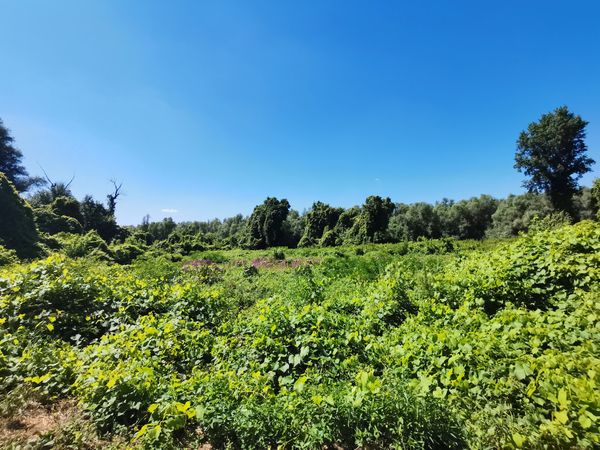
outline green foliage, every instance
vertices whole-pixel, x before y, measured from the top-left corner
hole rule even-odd
[[[91,196],[87,196],[80,202],[75,199],[65,183],[53,183],[49,189],[36,192],[30,199],[34,207],[35,220],[39,230],[50,235],[61,233],[80,233],[94,231],[106,242],[110,242],[117,238],[123,240],[126,236],[125,230],[118,226],[113,215],[103,204],[94,200]]]
[[[500,201],[497,210],[492,216],[493,226],[487,230],[487,235],[490,237],[498,238],[515,236],[524,231],[528,230],[531,223],[536,217],[541,219],[551,214],[553,209],[547,197],[544,195],[530,193],[518,196],[510,195],[505,199]]]
[[[571,216],[571,220],[595,220],[596,218],[598,207],[591,188],[587,187],[582,187],[576,193],[573,198],[573,202],[575,209],[575,216]]]
[[[533,448],[596,448],[600,438],[597,427],[599,399],[596,387],[600,379],[597,371],[599,342],[592,323],[598,315],[598,295],[578,292],[567,302],[561,302],[559,308],[547,311],[506,308],[491,318],[467,307],[452,310],[431,303],[428,315],[416,316],[389,337],[384,344],[393,349],[389,354],[389,365],[412,379],[413,386],[424,395],[430,395],[443,400],[454,413],[466,419],[466,435],[473,446],[490,448],[527,446]]]
[[[72,193],[69,187],[71,183],[57,182],[49,182],[51,183],[49,188],[41,189],[32,194],[29,198],[29,201],[34,208],[51,205],[58,197],[74,198]]]
[[[199,252],[178,264],[152,246],[127,267],[87,258],[72,259],[60,254],[36,262],[0,268],[0,392],[14,399],[25,389],[49,401],[73,395],[104,437],[122,433],[125,446],[148,448],[198,448],[205,442],[219,448],[594,448],[600,444],[600,330],[600,226],[594,221],[566,224],[562,215],[535,221],[529,233],[506,242],[457,241],[449,238],[389,244],[363,244],[359,247],[285,249],[285,259],[276,260],[274,250],[213,250]],[[111,246],[115,254],[119,246],[144,244],[134,238]]]
[[[410,205],[397,205],[396,214],[391,218],[390,231],[396,240],[415,240],[422,237],[429,238],[439,238],[441,235],[441,226],[440,219],[432,205],[421,202]]]
[[[81,223],[73,217],[57,214],[49,204],[45,206],[37,207],[33,209],[36,224],[40,231],[50,234],[65,233],[80,233],[83,231]]]
[[[572,217],[563,211],[559,211],[550,214],[542,218],[535,216],[531,222],[529,226],[529,231],[533,233],[555,229],[572,223]]]
[[[389,198],[384,199],[378,196],[369,196],[362,207],[359,215],[353,225],[346,242],[358,244],[361,243],[377,243],[386,242],[388,239],[386,232],[390,218],[394,210],[395,206]]]
[[[284,222],[282,227],[283,239],[283,245],[288,246],[286,247],[294,248],[298,246],[302,236],[305,224],[305,217],[300,215],[297,210],[290,210],[285,222]]]
[[[319,245],[323,247],[330,246],[336,246],[355,243],[354,234],[355,229],[354,227],[360,215],[361,211],[360,207],[353,207],[343,211],[340,215],[333,229],[324,229],[322,237],[319,243]]]
[[[198,235],[185,235],[178,232],[179,231],[173,231],[166,240],[156,244],[156,246],[164,248],[174,252],[187,255],[193,252],[202,251],[206,250],[208,244],[202,240]]]
[[[524,186],[531,192],[543,192],[547,193],[554,208],[575,215],[572,197],[576,192],[578,179],[591,170],[591,165],[595,162],[586,155],[587,147],[584,141],[587,122],[580,117],[570,112],[566,106],[562,106],[550,113],[542,115],[539,122],[531,123],[526,131],[522,131],[517,142],[518,146],[515,158],[515,168],[523,172],[530,178],[524,182]]]
[[[591,190],[591,194],[593,201],[593,206],[596,212],[597,217],[595,218],[600,219],[600,178],[596,178],[593,183]]]
[[[4,246],[0,245],[0,266],[13,264],[18,262],[18,258],[15,250],[5,248]]]
[[[298,245],[301,247],[312,246],[318,244],[325,232],[334,228],[337,222],[339,217],[343,210],[340,208],[334,208],[322,202],[315,202],[305,217],[305,226],[302,236]]]
[[[106,242],[110,242],[117,237],[122,234],[123,230],[117,225],[114,215],[101,203],[96,201],[90,196],[85,196],[80,206],[82,224],[85,231],[96,231]]]
[[[468,200],[463,200],[458,202],[448,201],[444,201],[435,205],[435,209],[440,221],[441,235],[461,239],[482,239],[485,235],[486,230],[492,225],[492,217],[498,207],[498,201],[487,194],[479,197],[474,197]]]
[[[139,256],[143,255],[147,247],[141,244],[134,241],[127,241],[121,244],[114,244],[109,247],[110,252],[113,256],[113,258],[117,263],[122,264],[130,264]]]
[[[39,237],[35,224],[32,210],[28,203],[20,197],[13,185],[4,174],[0,173],[0,210],[2,213],[0,220],[0,244],[7,248],[15,250],[18,256],[22,258],[31,258],[37,256],[40,251],[37,245]]]
[[[104,431],[111,429],[116,425],[131,425],[139,423],[140,419],[150,419],[148,408],[154,401],[162,396],[172,383],[177,383],[176,373],[191,373],[194,367],[203,363],[209,353],[211,339],[210,332],[196,322],[166,317],[159,319],[152,315],[141,316],[137,323],[127,326],[122,326],[117,333],[103,337],[98,343],[88,347],[82,352],[78,378],[75,383],[75,388],[88,410],[94,412],[94,418]],[[176,430],[179,424],[174,422],[169,425]]]
[[[175,229],[177,226],[171,217],[163,219],[161,222],[152,222],[146,221],[140,226],[141,230],[147,233],[151,236],[153,242],[155,241],[166,240]]]
[[[170,218],[157,222],[150,222],[147,216],[140,226],[129,229],[128,233],[140,235],[137,239],[146,244],[152,244],[164,252],[183,257],[196,252],[212,249],[251,248],[264,248],[276,246],[297,247],[328,247],[369,243],[415,241],[422,238],[432,239],[449,238],[468,240],[489,237],[510,237],[527,230],[531,221],[536,215],[542,218],[555,211],[547,196],[539,194],[526,194],[497,200],[487,194],[456,202],[447,198],[434,205],[422,202],[408,205],[402,204],[393,205],[386,199],[374,196],[367,198],[363,207],[335,208],[321,202],[315,202],[309,211],[302,215],[291,209],[285,220],[271,230],[278,236],[268,244],[264,227],[267,210],[275,211],[278,200],[272,199],[271,203],[257,206],[253,217],[247,219],[239,215],[227,219],[176,223]],[[575,220],[586,220],[596,217],[597,206],[590,188],[582,188],[574,195]],[[111,235],[122,241],[127,234],[121,229]]]
[[[449,304],[455,305],[464,300],[483,306],[486,311],[494,312],[509,303],[530,308],[539,308],[546,309],[552,307],[557,300],[568,298],[569,293],[577,289],[588,290],[598,282],[600,262],[599,254],[600,246],[600,231],[594,223],[585,221],[573,226],[563,226],[557,229],[532,233],[489,254],[484,254],[480,257],[467,259],[457,266],[457,270],[446,274],[445,278],[439,281],[440,289],[444,293],[443,300]]]
[[[80,209],[81,207],[79,202],[75,198],[66,196],[61,196],[54,199],[50,206],[52,212],[59,216],[63,216],[70,217],[76,220],[81,223],[83,222],[83,217]]]
[[[434,205],[421,202],[409,205],[400,204],[396,205],[396,211],[390,220],[389,231],[392,241],[409,240],[417,240],[421,238],[436,239],[442,237],[461,239],[482,239],[492,223],[492,216],[498,208],[498,201],[487,195],[482,196],[456,202],[446,199]]]
[[[90,231],[83,235],[66,233],[62,233],[55,235],[55,239],[60,243],[62,251],[69,257],[73,258],[88,257],[93,257],[103,260],[107,260],[111,259],[112,253],[104,240],[94,231]]]
[[[111,311],[108,299],[100,299],[99,288],[91,283],[84,270],[80,266],[59,255],[55,255],[44,260],[30,264],[28,268],[20,268],[7,278],[0,279],[0,293],[6,301],[1,305],[7,321],[5,325],[10,329],[18,331],[21,326],[31,330],[38,330],[42,336],[51,335],[67,340],[75,337],[87,341],[102,334],[108,328]]]
[[[284,244],[284,239],[283,226],[289,213],[290,205],[286,199],[279,200],[275,198],[268,197],[262,204],[255,207],[247,225],[247,235],[246,246],[255,249],[260,249],[275,246],[279,246]]]

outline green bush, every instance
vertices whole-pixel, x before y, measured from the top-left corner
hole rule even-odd
[[[0,245],[0,266],[13,264],[18,262],[18,258],[15,250],[5,248],[4,246]]]
[[[115,244],[111,245],[109,249],[112,254],[115,261],[120,264],[130,264],[139,256],[143,255],[145,250],[144,248],[134,243],[126,242],[122,244]]]
[[[108,260],[112,259],[112,253],[105,241],[94,231],[90,231],[83,235],[65,233],[61,233],[54,236],[56,240],[60,243],[62,251],[69,257],[73,258],[84,257],[92,257],[103,260]]]
[[[554,230],[532,233],[498,249],[491,253],[485,253],[469,258],[457,266],[455,271],[449,271],[436,283],[440,290],[439,296],[452,304],[458,304],[465,300],[482,306],[491,314],[509,303],[526,307],[530,309],[556,307],[556,302],[565,299],[576,289],[588,290],[600,280],[600,232],[596,223],[585,221],[572,226],[563,226]]]
[[[273,258],[276,260],[280,261],[285,260],[286,257],[284,252],[281,250],[274,250],[273,253]]]
[[[5,326],[12,330],[17,330],[21,327],[36,331],[45,337],[53,337],[76,342],[88,342],[101,335],[110,327],[110,320],[114,309],[110,299],[100,296],[101,288],[98,284],[90,282],[88,271],[84,266],[76,264],[61,255],[55,255],[43,260],[32,264],[13,273],[10,278],[0,278],[0,293],[5,299],[2,303],[2,314],[6,319]]]
[[[35,221],[40,231],[51,234],[64,233],[82,233],[83,229],[81,223],[76,219],[72,217],[57,214],[49,205],[40,207],[34,209]]]
[[[0,211],[2,211],[2,217],[0,220],[0,245],[15,251],[20,258],[32,258],[40,254],[40,250],[37,244],[39,240],[38,232],[36,228],[33,216],[33,211],[27,202],[21,198],[13,185],[6,177],[3,173],[0,173]]]
[[[196,365],[201,365],[208,355],[211,338],[209,332],[193,322],[167,317],[159,319],[152,315],[140,316],[136,323],[121,328],[117,333],[103,337],[101,341],[88,347],[81,353],[78,371],[79,375],[74,385],[87,410],[93,412],[93,417],[103,431],[111,430],[117,425],[132,426],[150,418],[149,408],[154,401],[164,396],[170,389],[178,374],[189,374]]]

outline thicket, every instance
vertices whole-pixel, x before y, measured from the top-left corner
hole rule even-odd
[[[32,258],[39,254],[39,249],[37,245],[39,240],[38,232],[34,220],[33,212],[29,204],[23,199],[19,195],[14,186],[3,173],[0,173],[0,209],[2,216],[0,220],[0,245],[4,246],[15,251],[18,256],[22,258]]]
[[[600,301],[600,226],[590,220],[571,225],[552,220],[535,222],[533,231],[509,242],[426,240],[409,243],[294,249],[274,254],[272,250],[206,250],[183,262],[139,257],[127,268],[91,258],[74,259],[58,254],[28,264],[8,266],[0,271],[0,394],[13,403],[23,389],[47,402],[75,397],[101,437],[121,436],[133,446],[149,448],[195,448],[206,441],[218,448],[320,448],[327,446],[385,448],[597,448],[600,443]]]
[[[345,209],[333,207],[321,202],[315,202],[310,209],[302,214],[290,209],[289,204],[284,200],[271,199],[259,206],[248,219],[240,215],[221,221],[175,223],[170,217],[159,222],[146,221],[133,229],[132,236],[145,244],[156,244],[162,241],[161,247],[185,255],[200,250],[209,249],[286,247],[327,247],[376,243],[394,243],[427,239],[449,238],[462,240],[513,237],[528,230],[535,218],[541,219],[558,214],[544,194],[527,193],[520,195],[511,195],[505,199],[498,200],[486,195],[456,202],[446,199],[437,203],[393,204],[390,200],[375,196],[369,197],[362,206]],[[570,221],[581,219],[596,219],[598,204],[590,188],[582,188],[573,200],[577,213],[577,219],[570,217]],[[278,213],[267,212],[270,203],[277,204]],[[267,219],[269,214],[277,214],[278,220]]]

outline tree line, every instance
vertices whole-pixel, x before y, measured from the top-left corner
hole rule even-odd
[[[116,223],[115,212],[122,185],[112,181],[113,187],[103,203],[88,195],[80,200],[76,199],[70,189],[71,182],[54,182],[46,173],[44,178],[30,176],[22,163],[22,152],[13,145],[15,141],[0,119],[0,245],[13,250],[21,257],[30,257],[45,250],[67,246],[100,249],[125,262],[152,247],[172,252],[187,253],[208,248],[226,248],[239,247],[257,249],[284,246],[290,247],[331,246],[394,242],[424,238],[475,239],[509,237],[527,230],[535,218],[554,217],[566,222],[596,218],[600,198],[600,183],[596,180],[592,188],[580,187],[577,181],[590,170],[594,162],[587,154],[584,131],[588,123],[562,106],[532,123],[518,136],[514,167],[525,174],[525,194],[499,199],[486,195],[458,201],[444,199],[434,204],[422,202],[410,204],[395,203],[389,198],[369,195],[361,206],[341,208],[318,201],[302,213],[292,209],[288,200],[269,197],[246,217],[240,214],[224,220],[200,221],[176,223],[171,217],[152,223],[148,215],[136,227],[121,227]]]

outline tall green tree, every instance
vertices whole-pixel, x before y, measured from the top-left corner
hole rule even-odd
[[[317,244],[326,230],[332,230],[336,224],[343,211],[343,208],[334,208],[329,205],[319,201],[312,204],[310,211],[306,215],[305,220],[305,224],[301,239],[298,245],[301,247],[312,246]]]
[[[81,220],[84,230],[87,231],[95,230],[105,241],[109,242],[117,236],[121,230],[120,229],[115,220],[114,216],[102,203],[95,200],[90,195],[86,195],[80,204]]]
[[[22,192],[27,191],[31,186],[42,184],[43,180],[38,177],[30,177],[22,162],[23,155],[21,151],[14,146],[14,140],[9,131],[4,125],[0,118],[0,170],[14,186],[18,192]]]
[[[387,238],[385,235],[391,216],[395,208],[394,204],[389,197],[385,198],[385,199],[379,196],[369,196],[366,200],[362,210],[361,217],[368,241],[377,242],[384,242]]]
[[[369,196],[365,201],[357,218],[347,236],[347,242],[356,244],[365,243],[377,243],[386,242],[389,237],[387,233],[388,224],[395,208],[394,204],[390,198],[383,198],[379,196]]]
[[[279,200],[273,197],[269,197],[262,204],[255,207],[247,225],[247,236],[246,245],[251,248],[260,249],[275,246],[284,245],[284,223],[288,216],[290,208],[289,202],[285,199]]]
[[[582,175],[591,170],[591,165],[595,162],[586,155],[587,147],[585,143],[585,128],[588,123],[579,116],[571,113],[565,105],[549,113],[542,115],[539,121],[531,123],[526,130],[521,132],[517,142],[517,150],[515,158],[515,167],[529,177],[524,183],[529,192],[546,192],[554,208],[575,215],[573,203],[573,196],[578,190],[578,181]]]
[[[418,202],[410,205],[406,210],[404,216],[406,235],[409,240],[415,240],[420,237],[433,238],[439,238],[441,235],[441,226],[440,219],[434,207],[430,204],[422,202]]]
[[[295,210],[290,210],[288,215],[282,226],[283,230],[282,229],[283,235],[282,240],[284,245],[288,247],[293,248],[297,247],[302,236],[305,225],[305,217]]]
[[[323,247],[357,243],[361,242],[359,237],[354,234],[358,232],[356,224],[359,220],[361,215],[361,208],[357,206],[354,206],[342,211],[333,229],[325,229],[321,238],[318,244]]]

